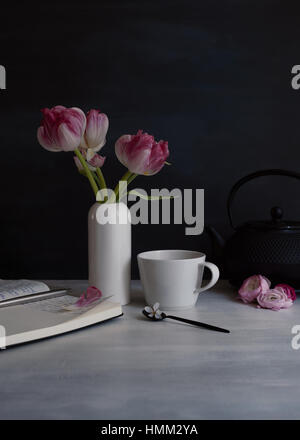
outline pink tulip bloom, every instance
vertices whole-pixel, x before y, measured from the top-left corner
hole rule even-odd
[[[265,308],[271,309],[272,310],[277,311],[283,308],[288,308],[292,306],[293,304],[293,300],[287,296],[282,287],[276,287],[278,288],[271,289],[261,293],[257,296],[257,301],[260,307]]]
[[[119,161],[133,173],[145,175],[153,175],[160,171],[169,155],[168,142],[161,140],[158,142],[155,141],[153,136],[139,130],[136,135],[122,135],[117,141],[115,145],[115,151]]]
[[[245,280],[242,285],[238,292],[240,297],[244,303],[249,303],[255,300],[258,296],[260,294],[264,292],[269,290],[271,283],[267,278],[261,275],[253,275]]]
[[[91,109],[87,114],[87,120],[85,132],[83,137],[81,141],[81,148],[86,150],[86,158],[89,162],[99,150],[105,145],[106,141],[106,135],[108,130],[109,122],[108,117],[103,113],[97,110]]]
[[[51,109],[46,108],[42,109],[43,119],[40,126],[37,131],[37,138],[42,147],[50,151],[56,152],[63,151],[74,151],[80,145],[86,126],[86,117],[82,110],[78,108],[67,108],[63,106],[56,106]]]
[[[106,158],[96,153],[94,154],[90,160],[87,160],[87,157],[86,150],[80,148],[80,151],[86,161],[88,166],[91,171],[95,171],[97,167],[101,168],[102,167],[104,163]],[[79,171],[83,171],[83,167],[78,157],[74,155],[74,161]]]
[[[275,289],[279,288],[279,287],[283,289],[283,290],[286,294],[288,298],[289,298],[293,301],[297,300],[296,299],[296,296],[295,289],[292,287],[286,284],[279,284],[275,286]]]

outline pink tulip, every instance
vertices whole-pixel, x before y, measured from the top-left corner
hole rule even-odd
[[[56,152],[63,151],[74,151],[79,146],[84,133],[86,125],[86,117],[82,110],[78,108],[67,108],[63,106],[56,106],[51,109],[46,108],[42,109],[43,119],[40,126],[37,131],[37,137],[40,144],[47,150]]]
[[[90,170],[95,171],[97,167],[102,167],[104,163],[105,159],[106,158],[96,153],[105,145],[106,139],[106,135],[108,128],[109,122],[107,116],[103,113],[101,113],[97,110],[91,109],[87,114],[86,120],[87,120],[85,132],[80,145],[80,151],[89,166]],[[79,159],[75,155],[74,160],[76,165],[79,171],[83,171],[83,167]]]
[[[168,142],[160,140],[159,142],[155,142],[154,137],[139,130],[136,135],[122,135],[117,141],[115,145],[115,151],[119,161],[133,173],[147,175],[153,175],[160,171],[169,155]]]
[[[91,171],[95,171],[97,167],[101,168],[102,167],[104,163],[106,158],[96,153],[95,153],[89,161],[86,156],[87,156],[86,151],[81,148],[80,147],[80,151],[87,163],[89,168]],[[74,161],[79,171],[83,171],[83,167],[78,157],[74,155]]]
[[[286,284],[279,284],[275,286],[275,289],[279,288],[278,287],[282,288],[285,293],[286,293],[287,297],[294,301],[296,300],[296,296],[295,289],[292,287]]]
[[[87,120],[86,129],[83,137],[81,141],[81,149],[85,151],[84,157],[90,165],[92,161],[100,163],[100,159],[94,158],[96,154],[105,144],[106,140],[106,136],[109,124],[108,117],[103,113],[101,113],[97,110],[91,109],[87,114]],[[95,165],[98,166],[102,166],[104,162],[104,158],[100,156],[103,161],[102,165]]]
[[[86,128],[82,142],[82,147],[88,149],[86,148],[91,148],[96,152],[100,150],[105,144],[106,140],[106,135],[108,130],[109,122],[107,115],[97,110],[91,109],[87,114],[86,118],[87,120]]]
[[[271,309],[272,310],[277,311],[283,308],[287,308],[292,307],[293,303],[292,299],[288,298],[282,287],[276,287],[278,288],[271,289],[264,292],[261,292],[257,297],[257,301],[260,307],[265,308]]]
[[[261,275],[253,275],[245,280],[242,285],[238,292],[240,297],[245,303],[249,303],[253,301],[258,297],[258,295],[268,290],[269,290],[271,283],[267,278]]]

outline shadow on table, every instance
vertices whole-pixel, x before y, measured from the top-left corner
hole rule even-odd
[[[134,285],[131,289],[131,304],[139,306],[143,308],[146,304],[143,292],[142,286],[136,286]]]
[[[221,295],[227,298],[231,301],[237,301],[238,292],[236,288],[231,285],[227,280],[220,280],[212,289],[203,292],[203,295],[209,295],[211,292],[215,295]],[[146,303],[143,292],[142,285],[133,285],[131,291],[131,304],[140,306],[145,307]],[[205,285],[206,280],[203,284]]]

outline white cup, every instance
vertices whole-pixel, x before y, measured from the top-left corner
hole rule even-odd
[[[219,269],[215,264],[205,261],[206,255],[200,252],[184,250],[159,250],[140,253],[137,257],[140,275],[144,293],[147,304],[152,305],[158,302],[162,310],[165,309],[171,310],[192,308],[195,305],[199,294],[215,285],[219,278]],[[202,282],[204,267],[208,267],[210,269],[212,276],[211,280],[203,287]]]

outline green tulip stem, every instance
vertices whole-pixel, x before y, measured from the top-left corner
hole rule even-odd
[[[139,175],[137,174],[135,174],[133,173],[130,177],[127,182],[127,186],[128,185]]]
[[[75,148],[75,153],[84,169],[87,177],[89,181],[96,197],[97,194],[99,189],[87,164],[85,160],[80,152],[78,148],[76,150]]]
[[[103,174],[100,168],[98,168],[100,167],[96,168],[96,172],[99,179],[100,184],[100,188],[103,189],[107,189],[107,187],[105,179]]]
[[[96,182],[99,188],[101,187],[99,179],[95,171],[91,171],[94,179]],[[84,175],[86,176],[85,173]]]
[[[131,173],[131,174],[127,180],[127,189],[129,185],[138,175],[138,174]],[[122,200],[122,199],[126,193],[125,191],[123,189],[122,193],[120,190],[119,197],[119,201]],[[128,195],[130,193],[128,192],[127,192]]]
[[[122,177],[120,180],[121,181],[126,181],[128,182],[131,177],[133,173],[131,173],[128,169],[127,171]],[[119,181],[114,190],[116,198],[116,201],[119,201],[120,197],[119,191],[120,193],[120,188]]]

